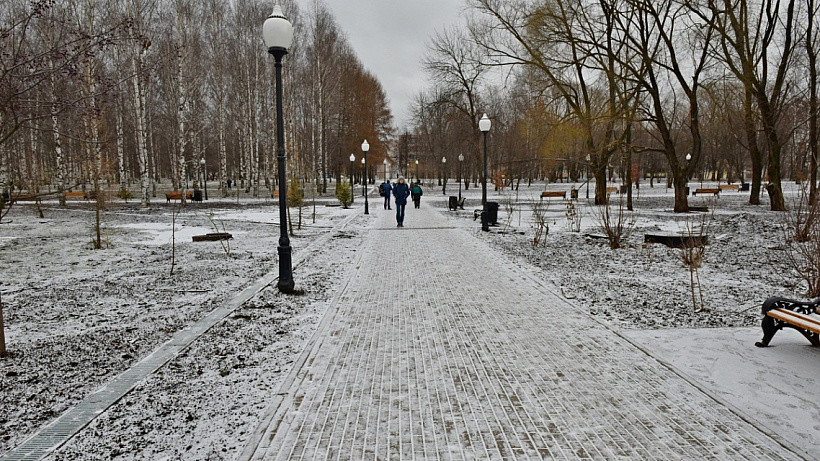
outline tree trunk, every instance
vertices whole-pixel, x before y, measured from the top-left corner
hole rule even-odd
[[[135,127],[138,156],[138,166],[140,174],[141,204],[143,207],[150,205],[150,192],[149,163],[146,134],[147,125],[146,116],[145,92],[142,86],[142,81],[141,74],[143,70],[142,54],[145,47],[141,41],[138,41],[133,59],[133,74],[132,79],[134,88],[135,122]]]
[[[751,96],[750,92],[745,90],[744,109],[744,126],[752,167],[752,173],[751,192],[749,202],[752,205],[759,205],[761,189],[763,166],[763,162],[762,153],[759,149],[757,135],[757,128],[754,119]]]
[[[5,339],[4,328],[3,305],[2,300],[2,294],[0,289],[0,357],[3,357],[7,355],[6,343]]]
[[[782,146],[777,131],[776,115],[769,102],[759,97],[758,102],[764,127],[764,131],[769,149],[768,166],[768,171],[769,181],[766,187],[770,200],[770,207],[771,211],[785,211],[786,207],[781,182],[781,164]]]
[[[679,213],[684,213],[689,212],[688,199],[686,188],[687,187],[688,179],[687,175],[679,169],[673,172],[674,198],[674,212]]]
[[[53,61],[50,61],[51,74],[50,78],[52,103],[51,110],[51,117],[52,123],[57,174],[58,186],[60,192],[59,197],[59,203],[61,207],[66,205],[65,197],[67,174],[65,160],[62,147],[62,141],[60,133],[58,119],[57,115],[59,111],[56,83],[56,72],[54,72]]]
[[[124,127],[122,109],[122,105],[120,99],[118,98],[116,121],[116,138],[119,173],[120,190],[123,199],[127,198],[126,191],[127,193],[127,181],[124,146]]]
[[[818,82],[817,53],[815,40],[818,36],[818,32],[814,26],[814,22],[816,18],[815,1],[809,0],[807,3],[809,15],[807,27],[806,48],[808,60],[809,74],[809,87],[810,91],[809,104],[809,145],[810,167],[810,203],[816,203],[818,199],[817,171],[818,167],[818,143],[818,100],[818,96],[817,92]]]
[[[606,189],[607,185],[607,174],[606,163],[603,163],[601,166],[593,165],[593,174],[596,180],[595,191],[595,199],[594,201],[595,205],[606,205],[608,201],[607,193]]]
[[[220,187],[222,191],[222,197],[228,197],[227,180],[227,151],[225,139],[225,115],[224,100],[220,99],[218,111],[219,113],[219,150],[220,172],[220,179],[221,177]]]

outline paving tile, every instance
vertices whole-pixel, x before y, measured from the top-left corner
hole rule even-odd
[[[283,400],[281,405],[269,410],[281,424],[268,426],[253,459],[609,459],[800,459],[641,351],[528,278],[513,262],[490,248],[465,229],[453,228],[435,209],[409,209],[405,229],[392,228],[394,214],[378,210],[356,270],[324,328],[317,333],[321,338],[287,389],[278,390],[300,398]]]

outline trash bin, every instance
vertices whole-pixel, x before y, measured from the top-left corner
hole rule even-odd
[[[499,206],[499,202],[487,201],[486,203],[487,221],[489,225],[497,225],[497,219]]]
[[[747,192],[750,191],[750,183],[742,183],[740,188],[740,192],[741,191]]]
[[[458,206],[458,198],[455,196],[449,196],[448,201],[448,208],[451,210],[456,210]]]
[[[570,192],[570,198],[573,200],[577,200],[578,198],[578,189],[576,189],[573,187]]]
[[[204,199],[203,198],[202,190],[198,189],[194,189],[192,199],[194,201],[200,202]]]

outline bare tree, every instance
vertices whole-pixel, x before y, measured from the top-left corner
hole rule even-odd
[[[648,120],[654,124],[658,136],[657,147],[666,157],[672,177],[675,193],[674,212],[689,212],[686,185],[702,155],[702,137],[700,129],[699,94],[702,76],[710,62],[711,29],[698,27],[698,15],[692,14],[687,4],[672,0],[653,2],[641,0],[630,0],[626,3],[631,7],[618,16],[625,40],[640,59],[636,62],[624,61],[646,97],[642,111]],[[688,132],[689,138],[682,152],[677,139],[680,131]],[[684,99],[687,109],[685,115],[680,113],[677,101],[678,94]]]
[[[746,95],[748,144],[754,150],[757,145],[753,109],[759,118],[768,158],[767,169],[769,180],[767,187],[773,211],[784,211],[786,207],[781,185],[781,155],[785,141],[778,131],[778,125],[789,95],[788,74],[792,66],[794,52],[796,48],[795,15],[796,0],[788,0],[783,3],[779,0],[709,0],[703,10],[693,9],[716,33],[720,41],[720,56],[728,68],[743,85]],[[762,179],[762,165],[758,165],[753,151],[753,172],[752,203],[755,203],[756,192]]]
[[[806,18],[805,43],[809,83],[809,144],[810,170],[810,202],[814,203],[818,202],[818,156],[820,156],[820,127],[818,123],[820,112],[818,101],[818,66],[817,61],[820,50],[820,32],[816,23],[820,15],[820,3],[815,0],[805,0]]]
[[[471,0],[470,4],[481,14],[484,20],[475,22],[471,27],[475,40],[484,47],[495,65],[510,66],[523,65],[537,69],[552,93],[565,104],[568,117],[574,117],[584,130],[586,147],[596,182],[595,203],[600,204],[606,203],[607,166],[615,153],[619,151],[624,133],[615,131],[616,123],[623,119],[624,101],[630,98],[623,98],[623,82],[618,81],[619,71],[616,67],[617,43],[614,39],[613,16],[617,2],[603,1],[596,3],[579,0],[532,5],[527,1]]]

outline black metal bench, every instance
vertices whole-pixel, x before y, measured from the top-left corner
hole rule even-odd
[[[820,305],[820,297],[811,302],[803,302],[780,297],[773,297],[768,299],[763,303],[762,310],[763,315],[762,326],[764,335],[762,340],[754,344],[758,347],[766,347],[777,332],[785,327],[795,329],[808,339],[813,346],[820,346],[820,316],[818,312]]]
[[[455,211],[457,208],[464,209],[465,197],[461,197],[460,200],[458,197],[454,196],[450,196],[448,200],[448,209]]]

